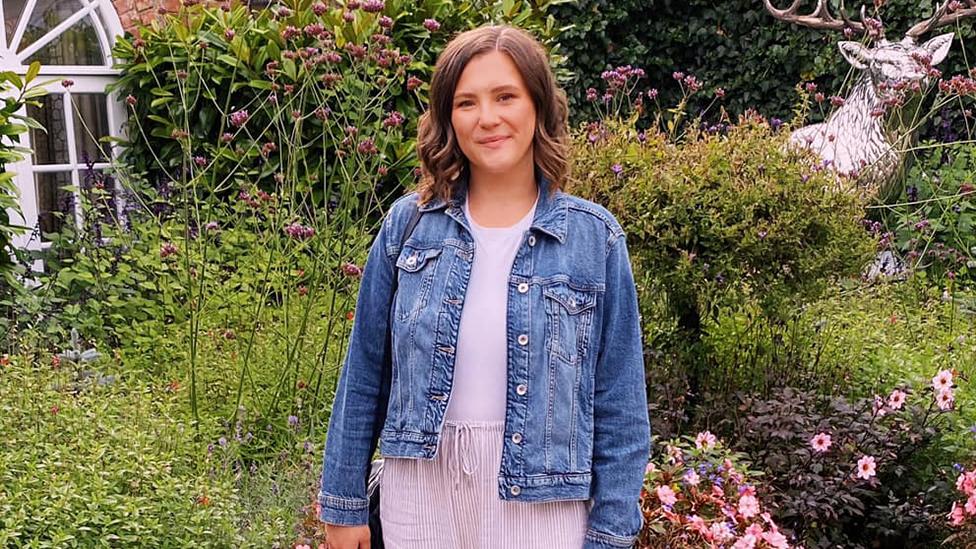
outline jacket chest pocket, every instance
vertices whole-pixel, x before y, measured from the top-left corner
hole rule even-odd
[[[415,315],[427,305],[436,269],[438,258],[442,252],[442,248],[427,248],[423,249],[404,246],[396,262],[398,281],[398,286],[394,301],[395,316],[397,320],[403,321]]]
[[[547,332],[552,351],[555,355],[570,364],[578,365],[586,355],[590,342],[597,295],[596,290],[578,290],[564,283],[556,283],[544,287],[543,292],[547,317]]]

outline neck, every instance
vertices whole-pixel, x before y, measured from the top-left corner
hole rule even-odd
[[[472,167],[469,179],[467,199],[469,211],[479,225],[487,227],[498,227],[511,226],[524,216],[536,201],[538,190],[531,155],[526,163],[522,163],[508,173],[485,173]]]
[[[863,130],[873,127],[880,131],[882,124],[880,117],[871,116],[871,111],[881,105],[881,101],[868,74],[863,74],[848,96],[844,105],[832,115],[829,124],[844,128],[859,128]]]

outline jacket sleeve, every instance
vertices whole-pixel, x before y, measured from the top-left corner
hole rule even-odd
[[[318,498],[321,509],[320,518],[323,522],[339,525],[364,525],[368,523],[368,501],[366,491],[366,475],[378,436],[377,425],[385,418],[389,387],[383,375],[391,359],[385,340],[388,334],[395,268],[387,253],[392,214],[392,209],[374,239],[367,257],[360,285],[348,348],[335,395],[327,433],[320,490]]]
[[[607,278],[600,347],[595,368],[593,478],[591,492],[592,502],[583,549],[632,547],[643,524],[643,516],[638,504],[650,448],[650,432],[640,323],[636,290],[624,236],[620,233],[611,237],[607,258]]]

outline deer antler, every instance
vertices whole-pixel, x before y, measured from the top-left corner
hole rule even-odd
[[[965,4],[966,7],[949,12],[950,5],[954,2],[946,1],[939,6],[932,17],[913,26],[905,35],[914,39],[925,34],[938,27],[948,25],[956,22],[966,17],[976,15],[976,0],[965,0],[959,4]]]
[[[826,0],[818,0],[815,10],[810,15],[801,15],[796,12],[803,0],[794,0],[788,9],[778,9],[773,6],[770,0],[763,0],[766,9],[776,18],[784,21],[818,29],[839,30],[850,28],[856,32],[865,32],[865,25],[861,22],[853,21],[848,18],[842,0],[840,4],[840,19],[833,17],[829,12],[829,7]],[[863,21],[864,17],[864,9],[862,6],[861,15]],[[976,0],[966,0],[971,3],[976,2]]]

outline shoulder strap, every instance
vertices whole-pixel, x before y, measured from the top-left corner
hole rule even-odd
[[[407,225],[401,237],[400,244],[400,248],[402,248],[406,241],[413,232],[423,213],[418,207],[414,212]]]

